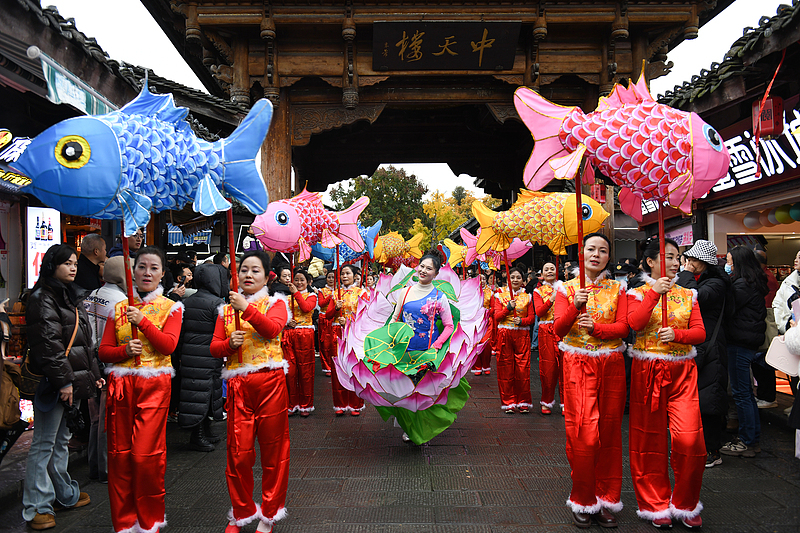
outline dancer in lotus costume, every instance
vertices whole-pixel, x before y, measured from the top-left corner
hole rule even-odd
[[[451,425],[468,398],[469,385],[464,377],[468,373],[484,344],[488,321],[479,278],[461,281],[448,265],[440,268],[442,258],[434,252],[423,257],[415,271],[402,266],[393,278],[381,276],[370,304],[359,308],[354,320],[345,326],[344,342],[340,345],[335,367],[341,383],[375,406],[385,420],[395,416],[410,441],[419,444],[427,442]]]

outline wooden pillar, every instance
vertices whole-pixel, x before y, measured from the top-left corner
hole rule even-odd
[[[262,147],[261,171],[269,194],[270,201],[288,198],[292,196],[291,183],[292,153],[290,125],[291,110],[288,88],[281,88],[280,93],[280,105],[273,108],[273,116],[269,132]],[[297,184],[298,190],[303,184]]]
[[[642,73],[643,63],[651,59],[646,56],[648,43],[646,35],[642,32],[636,32],[632,37],[632,70],[630,78],[635,82],[638,81],[639,77]]]
[[[246,39],[242,37],[235,37],[232,46],[234,60],[232,78],[232,84],[230,89],[231,101],[235,104],[241,104],[249,107],[250,103],[249,88],[250,90],[249,67],[249,58],[248,43]]]

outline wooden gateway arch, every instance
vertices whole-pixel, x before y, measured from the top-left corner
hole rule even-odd
[[[290,197],[290,171],[294,168],[298,185],[307,182],[310,190],[324,190],[328,184],[362,174],[371,174],[381,162],[446,162],[456,174],[474,175],[487,193],[506,198],[521,185],[522,170],[532,148],[532,136],[518,119],[512,103],[513,92],[519,85],[531,86],[553,101],[593,110],[600,95],[608,93],[616,80],[638,77],[644,61],[648,80],[668,73],[667,51],[679,41],[696,37],[700,26],[732,1],[698,1],[551,1],[533,2],[487,1],[322,0],[142,0],[210,92],[245,107],[263,96],[271,100],[276,109],[262,170],[272,199]]]

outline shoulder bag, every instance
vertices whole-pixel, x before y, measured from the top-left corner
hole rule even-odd
[[[39,384],[43,377],[43,374],[39,374],[33,371],[30,361],[30,348],[26,348],[23,358],[20,369],[21,376],[19,390],[21,398],[33,401]],[[75,327],[65,353],[66,358],[68,359],[70,351],[76,337],[79,326],[79,314],[76,306],[75,313],[76,317]]]

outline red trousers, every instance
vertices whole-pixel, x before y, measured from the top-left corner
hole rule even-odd
[[[565,405],[566,452],[570,465],[573,485],[568,504],[574,512],[595,513],[603,507],[615,512],[621,510],[622,454],[621,426],[626,396],[626,380],[623,353],[615,352],[608,355],[596,356],[564,350],[563,357],[563,382]]]
[[[482,350],[477,356],[475,360],[475,363],[472,369],[473,373],[480,374],[485,371],[490,371],[491,358],[492,352],[492,344],[491,340],[487,341]]]
[[[315,353],[313,328],[283,329],[282,345],[284,356],[289,365],[286,376],[288,395],[288,408],[290,413],[295,411],[308,412],[313,411]]]
[[[637,513],[641,518],[650,520],[661,517],[690,518],[699,514],[703,507],[699,500],[706,455],[697,389],[697,368],[694,361],[641,360],[633,358],[631,374],[629,446],[632,478],[639,509]],[[671,462],[675,483],[672,490],[668,469]],[[672,448],[670,455],[669,446],[670,439]]]
[[[497,361],[497,370],[499,389],[503,411],[517,407],[529,408],[533,405],[530,387],[530,346],[531,342],[529,328],[522,329],[498,328],[497,341],[498,348]]]
[[[106,410],[106,426],[108,450],[108,480],[109,500],[113,527],[116,532],[126,531],[136,527],[143,531],[153,533],[165,524],[166,425],[171,392],[171,374],[165,374],[149,377],[128,374],[121,376],[111,374],[108,379],[108,390]]]
[[[555,335],[552,323],[540,323],[539,328],[539,370],[542,392],[540,404],[549,408],[553,408],[555,401],[555,393],[556,387],[558,384],[560,404],[564,405],[564,395],[562,374],[563,356],[558,346],[559,338]]]
[[[331,374],[332,393],[334,410],[353,411],[360,411],[364,409],[364,400],[357,396],[355,392],[347,389],[342,386],[338,379],[337,373],[334,367]],[[338,325],[333,325],[332,329],[334,337],[334,341],[338,347],[338,340],[342,334],[342,327]]]
[[[337,351],[337,342],[331,321],[320,316],[318,321],[319,327],[320,351],[320,359],[322,370],[325,374],[330,374],[333,367],[333,358]]]
[[[227,412],[227,459],[226,478],[232,505],[232,516],[240,527],[258,518],[264,523],[271,523],[286,516],[285,505],[288,483],[290,450],[289,429],[286,405],[287,401],[286,382],[283,371],[279,369],[263,369],[256,372],[234,377],[228,380],[226,408]],[[257,437],[259,445],[262,469],[260,509],[253,501],[254,480],[253,472],[256,456],[255,443]]]

